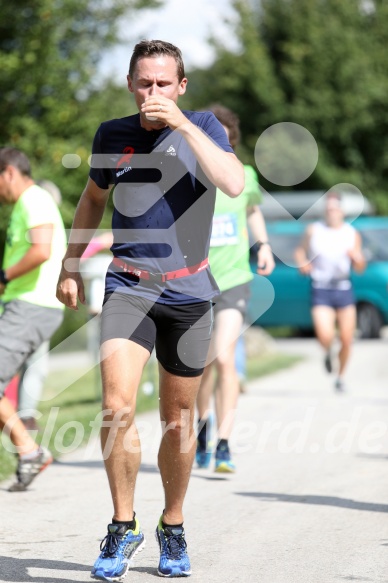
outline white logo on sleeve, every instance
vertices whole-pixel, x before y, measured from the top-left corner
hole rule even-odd
[[[174,147],[172,146],[174,145],[170,145],[168,149],[166,151],[166,155],[175,156],[176,156],[176,152]]]

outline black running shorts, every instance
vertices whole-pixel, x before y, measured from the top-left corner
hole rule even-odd
[[[246,312],[248,301],[250,294],[250,287],[249,283],[244,283],[231,288],[227,290],[222,292],[219,296],[214,299],[214,311],[215,315],[219,312],[226,309],[233,309],[239,311],[244,318]]]
[[[101,344],[109,339],[126,338],[144,347],[151,353],[155,345],[157,359],[166,371],[178,376],[190,377],[201,376],[205,365],[213,326],[213,309],[211,301],[203,301],[198,303],[179,305],[169,305],[153,302],[144,298],[124,293],[116,292],[105,296],[102,312],[101,325]]]

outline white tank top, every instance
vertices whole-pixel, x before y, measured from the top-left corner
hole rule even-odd
[[[356,239],[356,232],[354,228],[346,222],[340,228],[332,228],[321,222],[317,222],[313,226],[309,252],[309,257],[312,261],[312,270],[311,274],[313,286],[318,288],[333,289],[350,289],[351,285],[350,279],[351,261],[348,255],[348,251],[354,247]]]

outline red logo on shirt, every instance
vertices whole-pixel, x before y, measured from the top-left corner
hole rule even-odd
[[[133,147],[131,146],[126,146],[123,151],[124,155],[120,158],[116,166],[116,170],[122,166],[123,165],[128,166],[135,151]]]

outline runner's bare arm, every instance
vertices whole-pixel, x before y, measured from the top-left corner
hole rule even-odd
[[[303,275],[307,275],[311,273],[312,268],[312,264],[308,258],[309,247],[313,229],[313,225],[309,225],[306,230],[302,240],[299,246],[295,250],[294,256],[295,258],[296,264],[299,270]]]
[[[257,255],[257,273],[261,275],[270,275],[275,267],[275,263],[270,245],[268,239],[267,231],[264,218],[258,205],[255,205],[247,208],[247,221],[252,235],[255,242],[259,243],[259,249]]]
[[[73,310],[77,310],[77,298],[83,303],[85,303],[85,295],[83,282],[79,270],[80,259],[87,246],[100,223],[108,200],[110,189],[101,189],[97,185],[90,177],[81,196],[76,210],[70,235],[68,247],[62,263],[62,267],[57,286],[57,298],[68,307]]]
[[[209,180],[224,193],[233,198],[241,194],[245,184],[245,179],[243,166],[234,153],[224,151],[214,143],[196,126],[186,119],[187,123],[180,126],[178,130],[185,138],[198,161],[203,171]]]
[[[10,281],[19,277],[35,269],[50,258],[51,252],[51,245],[53,233],[53,224],[44,224],[35,227],[29,230],[28,235],[31,243],[30,247],[23,257],[16,263],[5,270],[5,274],[8,280]]]
[[[150,97],[142,106],[142,112],[150,111],[158,120],[163,121],[173,130],[177,130],[186,140],[198,161],[207,178],[217,187],[230,197],[237,197],[243,191],[245,179],[243,166],[234,153],[226,152],[219,147],[199,128],[190,122],[175,103],[175,102],[163,96],[159,95],[154,97]],[[155,105],[163,109],[155,112]]]
[[[7,283],[31,271],[38,267],[47,260],[48,260],[51,254],[51,244],[53,232],[53,224],[44,224],[30,229],[28,235],[31,242],[31,246],[22,258],[18,262],[4,270],[3,273],[7,281]],[[0,297],[5,291],[6,283],[0,283]]]
[[[360,233],[356,231],[355,236],[355,243],[354,248],[350,250],[348,254],[352,262],[352,266],[354,270],[360,273],[365,270],[366,266],[366,262],[365,257],[362,251],[362,239]]]

